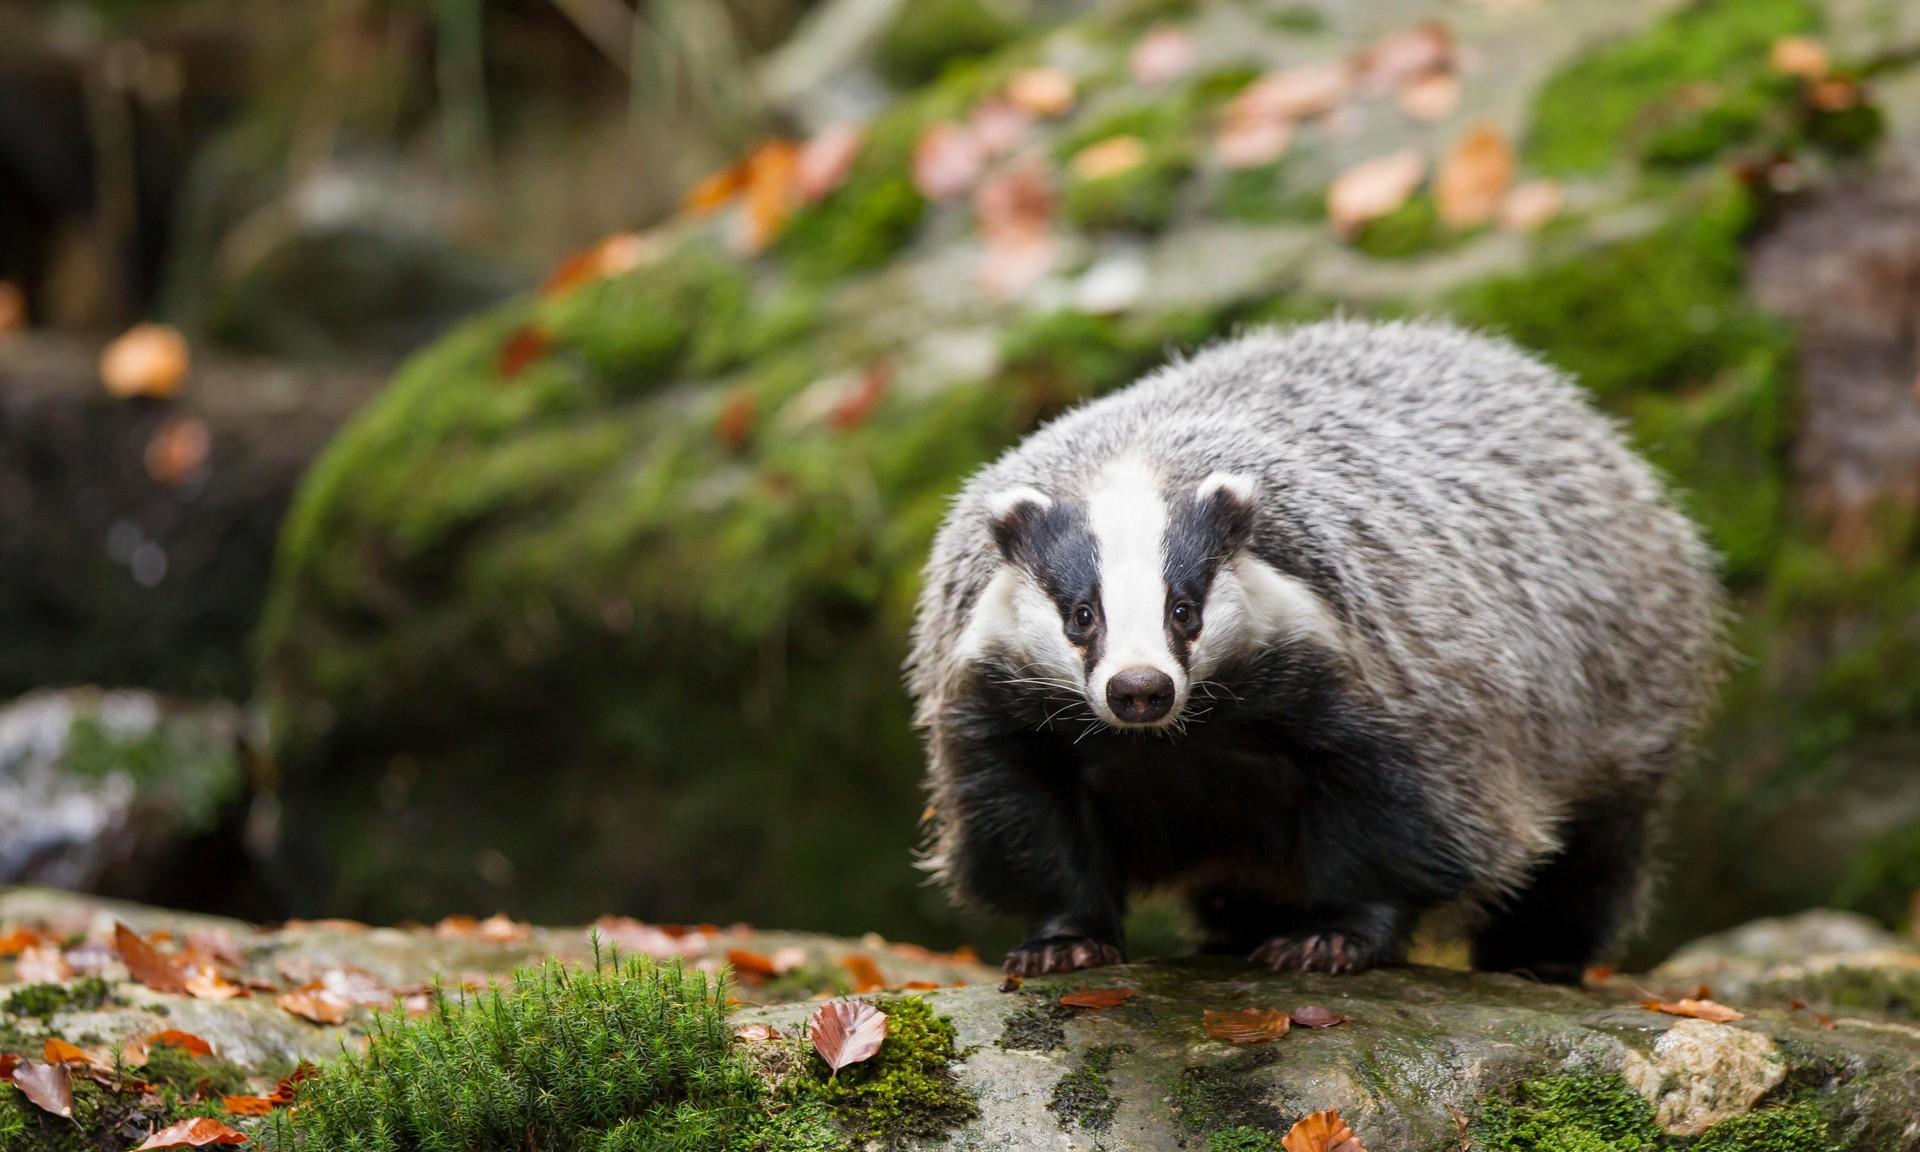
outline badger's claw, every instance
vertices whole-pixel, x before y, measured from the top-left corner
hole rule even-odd
[[[1342,932],[1327,931],[1284,934],[1270,939],[1251,953],[1250,961],[1276,970],[1342,974],[1360,972],[1395,959],[1395,950],[1391,944],[1384,945]]]
[[[1085,937],[1051,937],[1030,941],[1011,951],[1004,962],[1004,971],[1010,975],[1024,977],[1071,971],[1120,963],[1124,958],[1119,948],[1110,943]]]

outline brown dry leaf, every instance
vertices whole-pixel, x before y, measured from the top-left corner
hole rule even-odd
[[[1203,1027],[1209,1037],[1238,1045],[1265,1043],[1286,1036],[1290,1026],[1289,1014],[1275,1010],[1252,1008],[1226,1011],[1203,1010]]]
[[[550,273],[539,289],[541,297],[557,297],[587,282],[623,275],[637,269],[659,254],[660,247],[654,236],[643,233],[626,232],[609,235],[589,247],[567,257]]]
[[[1458,77],[1450,72],[1439,72],[1412,79],[1400,87],[1396,97],[1396,104],[1403,113],[1413,119],[1425,122],[1437,122],[1451,116],[1458,108],[1461,98],[1461,87]]]
[[[294,1100],[297,1088],[300,1083],[319,1074],[318,1066],[303,1059],[290,1074],[278,1082],[271,1098],[278,1103],[290,1103]]]
[[[928,991],[938,989],[943,986],[935,982],[922,980],[912,980],[898,986],[901,991]],[[964,981],[956,983],[956,987],[964,986]]]
[[[1863,102],[1863,95],[1860,85],[1850,78],[1834,77],[1815,82],[1808,93],[1808,99],[1814,108],[1826,112],[1838,112],[1855,108]]]
[[[530,936],[531,930],[529,925],[512,919],[503,913],[497,913],[477,925],[475,934],[481,939],[496,943],[506,943],[524,940]]]
[[[1226,119],[1274,119],[1296,121],[1319,117],[1338,108],[1349,92],[1352,76],[1345,64],[1328,62],[1300,66],[1267,74],[1254,81],[1234,97],[1225,108]]]
[[[725,205],[746,189],[749,176],[749,163],[745,160],[712,174],[694,185],[682,200],[682,211],[695,216],[708,215]]]
[[[176,1029],[168,1029],[147,1037],[145,1043],[148,1047],[171,1046],[181,1049],[196,1057],[213,1055],[213,1049],[209,1042],[194,1034]]]
[[[1076,990],[1059,997],[1059,1003],[1065,1006],[1098,1010],[1109,1009],[1125,1004],[1139,994],[1136,989],[1123,987],[1108,987]]]
[[[849,953],[841,957],[840,965],[848,971],[853,980],[855,994],[861,994],[886,988],[887,982],[874,961],[869,957],[860,953]]]
[[[997,299],[1014,299],[1045,277],[1053,266],[1056,249],[1050,231],[1056,205],[1050,168],[1042,158],[1034,157],[1011,164],[984,182],[974,196],[975,216],[986,243],[977,273],[981,291]]]
[[[748,983],[758,983],[778,974],[777,970],[770,956],[742,949],[728,950],[726,956],[727,962],[738,976]]]
[[[502,345],[498,356],[497,371],[502,380],[510,380],[521,374],[526,368],[544,358],[553,345],[550,335],[538,325],[528,323],[513,331]]]
[[[248,989],[226,977],[213,967],[198,965],[185,969],[185,983],[188,994],[197,999],[213,1001],[222,1001],[249,995]]]
[[[37,933],[27,929],[14,929],[0,935],[0,958],[16,957],[28,949],[43,943],[43,938]]]
[[[1775,72],[1810,80],[1820,80],[1825,78],[1831,70],[1831,59],[1825,46],[1817,39],[1803,36],[1790,36],[1775,40],[1770,51],[1770,65]]]
[[[219,1121],[199,1117],[177,1123],[151,1135],[146,1141],[135,1148],[132,1152],[148,1152],[152,1150],[178,1148],[196,1148],[217,1145],[234,1145],[248,1143],[248,1137],[242,1132]]]
[[[756,254],[765,251],[779,235],[799,204],[798,172],[800,149],[790,141],[774,140],[761,145],[749,159],[749,181],[747,193],[746,231],[743,240],[746,252]]]
[[[0,1052],[0,1082],[5,1082],[10,1080],[14,1070],[21,1062],[20,1058],[11,1054]]]
[[[807,141],[800,150],[794,175],[797,193],[803,202],[812,203],[824,199],[838,189],[848,177],[865,141],[865,128],[861,125],[849,122],[830,126]]]
[[[1342,235],[1351,235],[1367,222],[1389,214],[1403,206],[1419,187],[1425,175],[1426,161],[1416,150],[1406,149],[1355,165],[1339,175],[1330,186],[1327,195],[1327,210],[1333,225]]]
[[[116,922],[114,929],[115,947],[133,979],[153,990],[178,995],[188,994],[184,974],[173,960],[159,953],[143,938],[123,923]]]
[[[60,983],[72,978],[73,972],[56,944],[30,945],[20,952],[16,965],[15,975],[19,981],[27,983]]]
[[[461,914],[445,916],[434,925],[433,932],[436,937],[450,939],[465,938],[474,935],[478,926],[478,920],[473,916]]]
[[[178,330],[166,325],[143,323],[133,327],[112,342],[101,352],[98,370],[106,390],[115,398],[152,397],[172,397],[181,391],[190,370],[190,352],[187,342]]]
[[[222,1095],[220,1099],[223,1108],[232,1115],[245,1116],[262,1116],[271,1114],[280,1103],[273,1097],[252,1095]]]
[[[1131,135],[1118,135],[1091,145],[1074,155],[1070,163],[1073,172],[1079,179],[1092,181],[1124,173],[1142,165],[1148,157],[1148,147],[1140,137]]]
[[[1058,118],[1072,110],[1076,97],[1076,86],[1072,77],[1065,71],[1055,67],[1033,67],[1016,72],[1006,86],[1005,97],[1013,103],[1040,118]]]
[[[871,1004],[842,1000],[823,1004],[808,1021],[808,1033],[814,1047],[833,1073],[847,1066],[867,1060],[878,1052],[887,1035],[887,1016]]]
[[[1308,1005],[1294,1009],[1290,1014],[1290,1020],[1295,1025],[1312,1029],[1321,1029],[1333,1027],[1352,1021],[1353,1017],[1332,1011],[1321,1006]]]
[[[1357,62],[1357,69],[1367,87],[1379,92],[1390,91],[1415,78],[1454,69],[1455,57],[1453,39],[1447,26],[1439,21],[1429,21],[1388,35],[1361,54]]]
[[[762,1023],[753,1023],[740,1026],[734,1031],[734,1039],[749,1043],[761,1043],[779,1039],[783,1036],[774,1025]]]
[[[66,1119],[72,1119],[73,1095],[71,1071],[64,1065],[20,1060],[11,1072],[11,1080],[34,1105],[47,1112]]]
[[[42,1058],[47,1064],[74,1065],[97,1068],[103,1068],[111,1066],[99,1057],[65,1040],[56,1037],[46,1039],[43,1045]]]
[[[1336,1110],[1326,1110],[1309,1114],[1293,1125],[1282,1141],[1283,1152],[1366,1152],[1358,1139]]]
[[[1671,1015],[1694,1018],[1720,1023],[1726,1023],[1744,1018],[1744,1013],[1705,998],[1684,998],[1672,1002],[1648,998],[1640,1004],[1643,1008]]]
[[[210,455],[211,435],[205,422],[195,417],[179,417],[162,422],[150,438],[144,451],[144,463],[149,476],[157,483],[173,486],[202,475]]]
[[[324,985],[317,981],[277,996],[275,1003],[286,1011],[316,1024],[333,1025],[344,1023],[352,1006],[327,992]]]
[[[1291,146],[1294,130],[1291,122],[1283,119],[1246,117],[1225,119],[1213,139],[1213,156],[1220,165],[1231,170],[1261,167],[1275,162],[1283,156]]]
[[[1486,224],[1496,216],[1512,183],[1515,167],[1513,149],[1504,135],[1491,124],[1476,125],[1461,137],[1442,161],[1435,176],[1434,191],[1435,206],[1442,221],[1451,228],[1464,229]]]
[[[1582,985],[1590,985],[1603,984],[1614,977],[1616,970],[1613,965],[1597,964],[1586,967],[1582,974]]]
[[[1536,231],[1558,216],[1563,207],[1563,194],[1560,184],[1550,180],[1538,180],[1518,185],[1509,192],[1502,205],[1499,216],[1500,227],[1508,232],[1527,233]]]
[[[956,122],[942,121],[929,126],[917,139],[913,160],[913,179],[915,187],[923,196],[935,201],[952,199],[969,191],[982,176],[986,161],[985,149],[970,127]]]
[[[1138,41],[1129,55],[1129,72],[1136,83],[1148,87],[1161,87],[1179,79],[1191,70],[1197,56],[1192,36],[1178,26],[1166,23],[1153,25]]]
[[[24,293],[18,285],[10,280],[0,280],[0,335],[24,330],[28,324],[27,300]]]

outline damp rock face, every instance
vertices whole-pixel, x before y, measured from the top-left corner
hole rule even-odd
[[[1693,996],[1693,967],[1608,978],[1585,989],[1544,987],[1514,978],[1416,966],[1343,977],[1273,973],[1217,958],[1153,961],[1028,982],[1010,993],[977,961],[895,943],[727,927],[677,928],[606,918],[592,928],[539,928],[500,918],[393,929],[341,921],[295,922],[274,929],[43,890],[0,890],[0,941],[23,932],[60,940],[76,974],[57,984],[18,982],[19,959],[0,959],[0,1053],[35,1056],[52,1036],[101,1052],[175,1028],[208,1041],[227,1091],[267,1092],[301,1060],[338,1061],[366,1046],[375,1006],[424,1012],[433,982],[468,998],[514,969],[555,957],[570,965],[593,964],[593,941],[716,971],[732,960],[739,1046],[776,1082],[805,1061],[806,1022],[824,997],[861,993],[900,1017],[887,1043],[922,1044],[828,1092],[838,1134],[808,1148],[857,1147],[860,1132],[884,1132],[888,1148],[1271,1149],[1303,1114],[1336,1108],[1369,1148],[1446,1152],[1468,1145],[1503,1152],[1552,1147],[1747,1148],[1781,1152],[1909,1152],[1920,1147],[1920,1024],[1912,1004],[1856,1009],[1812,986],[1711,990],[1743,1017],[1724,1024],[1648,1010],[1641,998]],[[171,956],[198,955],[250,994],[217,999],[157,990],[136,980],[106,940],[119,921]],[[1350,1018],[1323,1029],[1299,1024],[1267,1043],[1236,1045],[1208,1034],[1207,1011],[1310,1006]],[[1920,971],[1920,950],[1893,939],[1851,954],[1862,979]],[[1775,926],[1748,936],[1782,941],[1781,951],[1744,950],[1756,968],[1787,973],[1806,962]],[[1061,996],[1090,989],[1129,989],[1133,995],[1108,1008],[1075,1008]],[[0,1094],[0,1120],[14,1099]]]

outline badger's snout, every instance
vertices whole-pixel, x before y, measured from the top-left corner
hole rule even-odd
[[[1121,722],[1136,724],[1153,723],[1165,717],[1171,711],[1176,691],[1174,681],[1166,673],[1149,666],[1136,666],[1120,670],[1110,677],[1106,691],[1108,706]]]

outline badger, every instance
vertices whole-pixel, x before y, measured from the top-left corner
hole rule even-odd
[[[1684,763],[1717,687],[1722,609],[1714,556],[1647,466],[1569,378],[1503,341],[1436,322],[1332,322],[1240,335],[1049,422],[965,483],[938,533],[925,572],[906,675],[927,757],[929,844],[921,861],[958,899],[1024,917],[1029,936],[1004,962],[1012,976],[1073,970],[1124,960],[1122,923],[1130,892],[1169,887],[1185,895],[1210,952],[1235,952],[1277,969],[1347,973],[1402,959],[1418,917],[1443,908],[1463,913],[1475,967],[1573,982],[1633,925],[1649,887],[1647,859],[1669,782]]]

